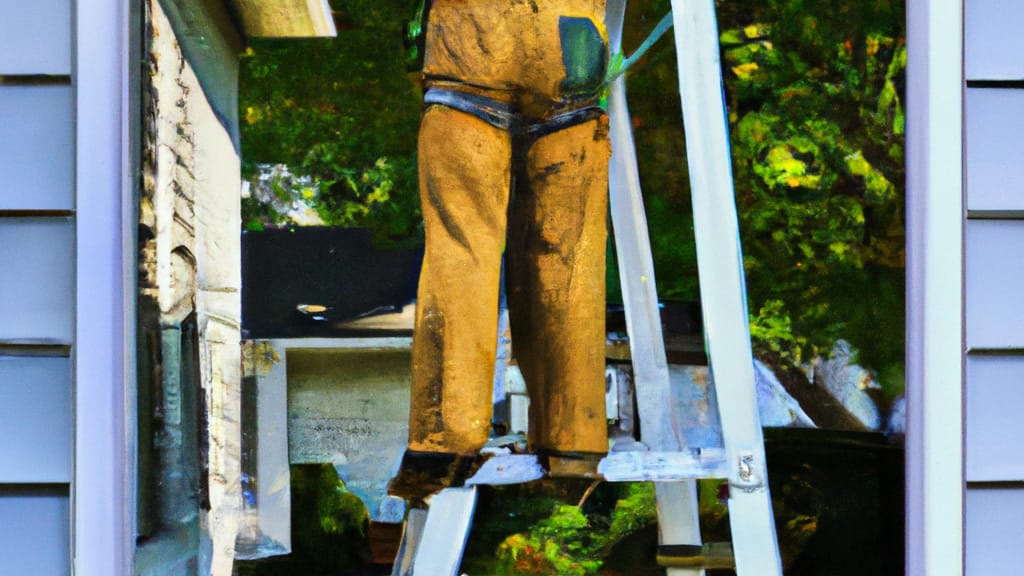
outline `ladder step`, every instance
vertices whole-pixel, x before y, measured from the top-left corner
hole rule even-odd
[[[466,486],[487,485],[504,485],[525,483],[540,479],[546,475],[536,456],[531,454],[509,454],[495,456],[485,461],[476,474],[466,481]]]
[[[617,452],[611,453],[601,461],[597,471],[609,482],[635,482],[644,481],[667,482],[706,478],[729,478],[725,450],[717,448],[693,448],[675,452]]]
[[[706,543],[701,546],[681,545],[663,545],[658,547],[657,561],[659,566],[667,568],[695,568],[718,569],[735,569],[735,563],[731,542],[713,542]]]
[[[695,448],[674,452],[612,452],[602,459],[598,467],[598,474],[609,482],[638,482],[642,481],[669,482],[706,478],[729,478],[724,450],[719,448]],[[466,481],[466,486],[495,485],[506,485],[531,482],[548,476],[535,455],[525,454],[497,455],[485,461],[475,475]]]

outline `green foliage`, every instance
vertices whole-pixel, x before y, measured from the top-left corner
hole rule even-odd
[[[801,361],[801,350],[806,346],[806,338],[799,336],[793,332],[791,319],[784,309],[784,303],[780,300],[769,300],[758,310],[757,314],[751,315],[750,334],[755,347],[755,352],[759,355],[767,352],[794,365],[799,365]]]
[[[329,464],[312,465],[291,465],[291,477],[292,514],[291,519],[293,552],[287,555],[249,562],[237,562],[238,576],[289,576],[293,574],[337,574],[364,564],[367,560],[369,519],[366,508],[360,499],[346,490],[333,465]]]
[[[321,195],[316,207],[318,213],[327,225],[346,227],[359,226],[372,214],[376,207],[381,206],[390,201],[397,173],[395,165],[389,163],[387,157],[380,157],[369,168],[347,168],[334,162],[334,152],[323,150],[331,146],[326,143],[314,147],[310,153],[310,160],[332,165],[332,173],[341,180],[342,187],[348,194],[344,195],[325,193]],[[321,189],[325,188],[329,191],[340,183],[332,180],[321,181]]]
[[[551,515],[532,526],[528,534],[512,534],[498,547],[497,556],[503,574],[563,574],[569,576],[582,576],[596,573],[602,562],[593,556],[600,548],[601,541],[588,531],[589,522],[578,507],[559,503]]]
[[[717,5],[735,182],[755,346],[797,362],[829,350],[836,338],[845,338],[861,350],[861,361],[888,377],[899,378],[903,354],[903,138],[905,118],[901,96],[906,59],[902,1],[719,0]],[[681,129],[673,41],[668,35],[628,73],[630,101],[660,298],[699,299],[685,145]],[[630,0],[623,46],[631,53],[670,6],[669,0]],[[895,394],[903,382],[882,382]]]
[[[293,467],[292,476],[293,506],[303,513],[293,518],[293,531],[297,536],[295,540],[296,554],[317,558],[326,565],[341,567],[359,563],[362,551],[352,544],[356,542],[366,542],[368,527],[368,514],[361,500],[347,491],[332,464]]]
[[[420,227],[415,163],[416,137],[420,108],[418,88],[405,71],[404,26],[415,10],[408,0],[345,0],[333,2],[340,35],[334,39],[294,40],[254,40],[242,57],[240,101],[244,168],[251,177],[258,163],[282,163],[315,180],[314,195],[304,198],[328,225],[372,227],[382,239],[418,238]],[[252,199],[242,207],[247,229],[283,224],[283,218]],[[292,196],[304,190],[286,189]]]
[[[878,325],[863,324],[858,318],[873,317],[881,310],[883,316],[902,319],[901,284],[878,279],[901,276],[904,256],[903,137],[905,119],[900,93],[906,61],[901,4],[880,1],[862,2],[833,1],[825,12],[819,4],[798,0],[775,1],[730,3],[721,7],[723,62],[729,106],[736,188],[752,309],[760,311],[752,318],[752,334],[766,348],[796,361],[828,349],[837,337],[845,337],[862,351],[861,360],[877,368],[900,362],[904,351],[898,337],[879,337]]]
[[[499,545],[496,556],[498,574],[509,576],[539,574],[554,574],[570,576],[583,576],[598,573],[613,545],[629,535],[654,524],[657,519],[653,486],[648,483],[629,484],[623,497],[617,501],[608,526],[598,526],[599,522],[585,515],[581,507],[556,503],[550,514],[532,525],[525,533],[516,533],[509,536]]]
[[[654,489],[651,483],[634,483],[628,485],[625,496],[617,501],[611,520],[608,539],[612,543],[655,523],[657,519],[657,509]]]

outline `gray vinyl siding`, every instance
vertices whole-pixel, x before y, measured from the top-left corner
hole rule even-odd
[[[1024,4],[1017,0],[964,0],[965,54],[965,73],[968,80],[1019,80],[1024,78],[1024,60],[1021,56],[1019,41],[1019,27],[1024,15]]]
[[[966,571],[967,576],[990,575],[1006,575],[1018,573],[1020,561],[1024,552],[1024,525],[1020,521],[1021,512],[1024,508],[1024,491],[1017,487],[1002,485],[977,485],[968,490],[966,497],[966,531],[965,535]]]
[[[18,216],[0,219],[0,260],[3,264],[3,273],[0,279],[0,341],[39,342],[70,344],[73,332],[73,292],[74,232],[72,218],[65,216]]]
[[[974,216],[1008,216],[1007,212],[1019,214],[1024,213],[1024,153],[1022,153],[1021,140],[1024,136],[1024,90],[1016,88],[972,87],[967,90],[965,101],[966,148],[967,209]]]
[[[66,486],[40,485],[19,485],[0,489],[0,550],[2,557],[3,574],[43,576],[70,573],[68,551],[70,547],[70,537],[68,528],[69,504]]]
[[[60,357],[0,357],[0,439],[0,483],[39,483],[68,484],[71,480],[71,443],[72,435],[70,418],[65,416],[71,414],[71,376],[69,359]]]
[[[30,85],[0,85],[0,160],[3,164],[3,184],[0,188],[0,209],[37,209],[70,210],[73,206],[73,113],[72,90],[70,84],[56,85]]]
[[[72,9],[70,0],[4,1],[0,10],[0,175],[0,322],[0,459],[0,572],[46,576],[71,574],[70,490],[72,479],[72,362],[74,323],[75,234],[74,221],[74,140],[71,33]]]
[[[72,13],[70,0],[34,0],[30,1],[8,0],[2,3],[0,22],[0,65],[0,75],[69,75],[71,71],[71,25]]]
[[[965,225],[965,317],[966,346],[965,417],[966,436],[965,563],[967,576],[1002,573],[1024,563],[1024,529],[1019,521],[1024,512],[1024,462],[1020,457],[1024,431],[1024,285],[1024,149],[1019,145],[1024,134],[1024,61],[1016,41],[1016,27],[1024,16],[1024,4],[1018,0],[965,0],[965,167],[967,219]]]
[[[1024,405],[1024,357],[1017,355],[999,356],[971,355],[967,361],[967,374],[966,385],[969,401],[966,406],[968,426],[966,439],[967,482],[1003,482],[1024,480],[1024,460],[1017,457],[1024,442],[1024,428],[1021,424],[1020,408]]]
[[[1024,220],[1012,219],[979,219],[969,217],[966,226],[966,325],[967,347],[973,353],[1007,350],[1011,351],[1024,350],[1024,301],[1022,287],[1024,279]]]

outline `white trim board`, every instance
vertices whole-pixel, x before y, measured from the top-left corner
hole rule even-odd
[[[910,576],[962,576],[964,568],[963,541],[964,504],[963,463],[963,156],[963,0],[927,0],[908,3],[907,142],[907,337],[906,359],[908,416],[906,481],[907,505],[906,574]]]
[[[133,536],[126,527],[134,493],[128,481],[125,396],[128,350],[126,339],[132,319],[124,300],[130,280],[125,277],[125,258],[135,256],[125,248],[124,208],[129,197],[128,124],[128,69],[129,8],[127,0],[94,0],[75,4],[73,16],[73,84],[75,88],[76,194],[76,327],[72,350],[75,416],[75,468],[72,489],[72,539],[73,573],[79,576],[118,576],[130,573]]]

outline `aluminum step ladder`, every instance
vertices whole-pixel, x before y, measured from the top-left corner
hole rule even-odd
[[[597,469],[607,481],[654,481],[659,516],[660,558],[671,576],[701,576],[718,551],[700,543],[695,479],[720,478],[728,480],[733,562],[738,576],[781,576],[782,572],[768,487],[762,431],[756,401],[743,272],[733,188],[727,124],[721,78],[718,37],[713,0],[672,0],[680,89],[689,164],[701,294],[710,364],[713,370],[725,449],[705,449],[684,446],[683,424],[672,415],[668,369],[657,302],[653,264],[627,103],[624,76],[611,83],[609,114],[613,155],[610,167],[610,201],[642,431],[645,452],[610,452]],[[445,489],[431,499],[429,512],[411,511],[392,576],[454,576],[457,572],[472,521],[478,485],[518,483],[542,477],[544,473],[533,455],[512,455],[492,457],[464,487]],[[607,20],[612,53],[619,53],[626,0],[607,0]]]

